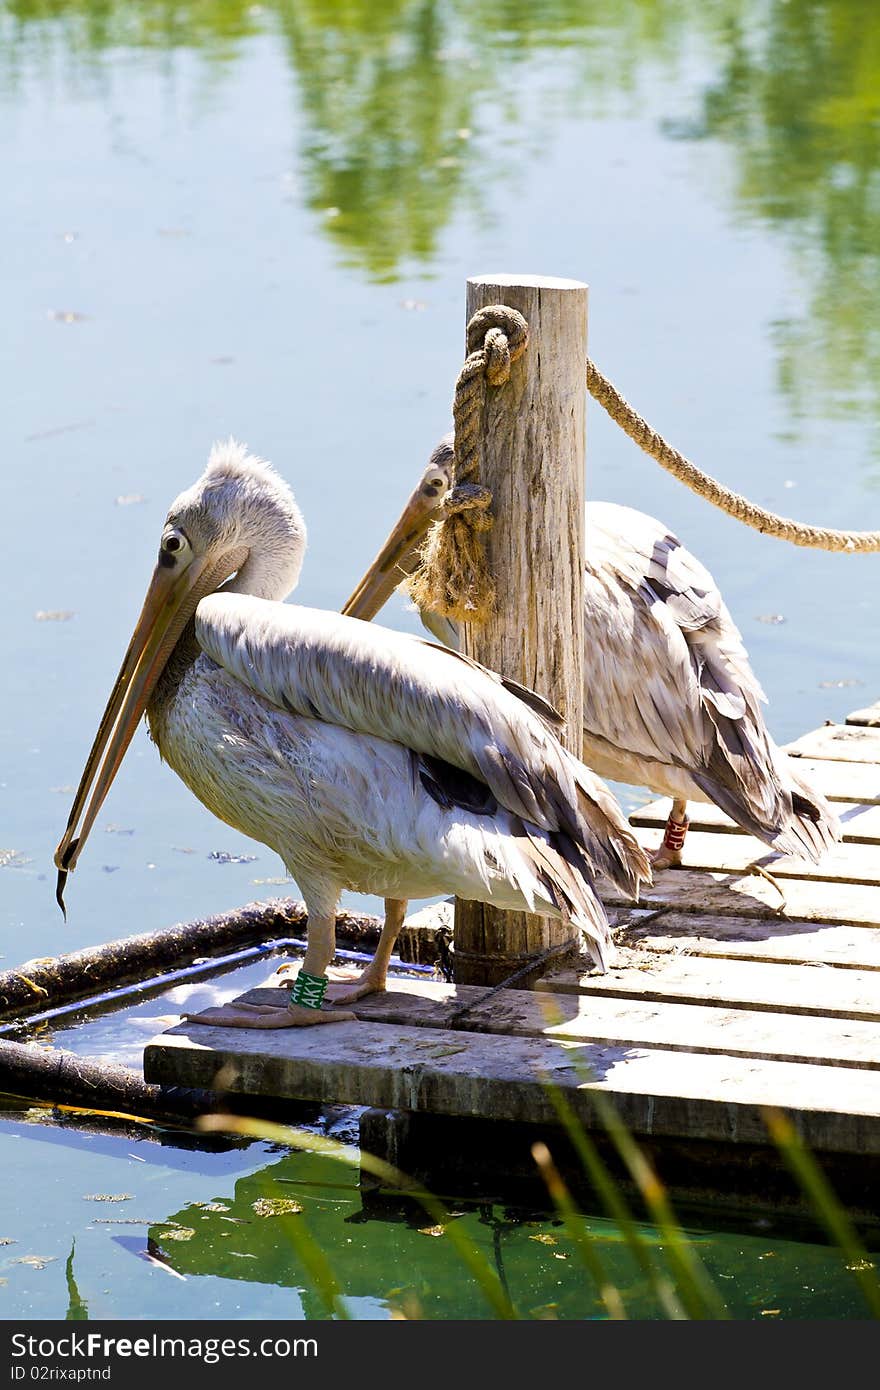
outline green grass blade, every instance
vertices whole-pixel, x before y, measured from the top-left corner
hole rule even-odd
[[[681,1298],[689,1317],[701,1319],[725,1319],[728,1315],[726,1307],[701,1261],[694,1251],[674,1212],[664,1186],[647,1158],[607,1097],[592,1087],[589,1095],[599,1118],[641,1194],[653,1222],[660,1230],[664,1240],[669,1267],[676,1280]]]
[[[562,1090],[548,1080],[545,1084],[550,1099],[574,1149],[610,1219],[615,1222],[632,1256],[647,1279],[659,1306],[667,1318],[679,1321],[687,1316],[671,1280],[657,1270],[653,1251],[639,1236],[637,1224],[619,1187],[611,1175],[583,1125],[578,1120]]]
[[[349,1320],[349,1314],[344,1303],[343,1292],[320,1245],[310,1231],[305,1213],[301,1212],[282,1215],[276,1218],[281,1228],[289,1237],[290,1241],[317,1293],[331,1317],[336,1316],[342,1320]],[[282,1188],[274,1181],[268,1187],[282,1196]]]
[[[502,1285],[497,1272],[449,1213],[443,1203],[394,1166],[360,1149],[308,1131],[239,1116],[214,1114],[200,1117],[196,1124],[200,1130],[238,1134],[325,1155],[356,1169],[362,1168],[390,1187],[407,1194],[421,1205],[435,1225],[442,1225],[451,1245],[478,1285],[496,1317],[507,1320],[516,1319],[516,1311]]]
[[[323,1251],[308,1229],[305,1216],[301,1215],[281,1218],[281,1227],[289,1235],[292,1246],[311,1280],[312,1284],[331,1316],[335,1315],[344,1321],[350,1318],[345,1306],[342,1290]]]
[[[641,1194],[652,1221],[660,1230],[666,1246],[666,1257],[669,1270],[677,1285],[679,1297],[687,1317],[699,1319],[722,1319],[728,1316],[725,1305],[699,1258],[693,1250],[675,1215],[663,1185],[646,1157],[625,1125],[608,1097],[599,1089],[591,1072],[579,1060],[576,1050],[566,1048],[565,1057],[578,1071],[582,1084],[589,1089],[589,1096],[599,1119]],[[573,1128],[583,1131],[583,1127],[572,1114]],[[550,998],[544,1000],[546,1012],[550,1015]]]
[[[619,1289],[611,1281],[605,1272],[604,1265],[584,1225],[584,1220],[556,1166],[546,1145],[540,1141],[532,1145],[532,1155],[544,1180],[551,1198],[570,1238],[595,1284],[609,1317],[615,1320],[625,1320],[627,1316],[622,1296]]]
[[[814,1214],[821,1223],[844,1259],[846,1269],[853,1275],[861,1290],[866,1304],[874,1318],[880,1318],[880,1283],[875,1266],[859,1239],[849,1216],[839,1201],[824,1174],[789,1117],[777,1108],[764,1107],[762,1113],[773,1142],[809,1200]]]

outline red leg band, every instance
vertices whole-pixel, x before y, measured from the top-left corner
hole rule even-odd
[[[676,821],[670,816],[667,822],[662,846],[672,851],[678,852],[682,850],[689,825],[689,820],[686,816],[683,821]]]

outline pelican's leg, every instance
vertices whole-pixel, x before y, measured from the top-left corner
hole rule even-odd
[[[349,1011],[334,1008],[312,1007],[291,1000],[281,1005],[257,1005],[229,1003],[218,1008],[208,1009],[196,1015],[183,1015],[192,1023],[243,1028],[270,1029],[310,1026],[354,1019],[355,1015]],[[335,946],[335,903],[332,912],[309,912],[307,947],[301,971],[317,980],[326,979],[327,969],[333,957]]]
[[[680,866],[682,862],[682,851],[689,824],[686,800],[674,799],[672,808],[666,824],[663,840],[657,850],[649,855],[654,869],[659,871],[674,866]]]
[[[331,983],[328,990],[328,997],[334,1003],[352,1003],[368,994],[385,991],[388,965],[406,915],[407,901],[390,898],[385,898],[385,920],[373,959],[358,976],[350,979],[340,979]]]

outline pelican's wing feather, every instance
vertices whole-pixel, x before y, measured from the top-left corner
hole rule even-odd
[[[743,828],[778,847],[815,856],[839,835],[836,818],[822,798],[807,787],[795,788],[788,761],[771,740],[761,709],[764,694],[751,668],[742,638],[709,571],[658,521],[630,508],[595,502],[587,507],[587,566],[585,576],[585,645],[588,674],[585,684],[585,729],[642,759],[684,769],[710,799],[723,808]]]
[[[535,691],[508,677],[503,676],[482,665],[456,648],[440,643],[425,643],[467,664],[472,668],[482,672],[526,704],[541,718],[545,725],[558,735],[565,729],[565,720],[556,708]]]
[[[602,502],[587,506],[587,567],[585,577],[586,727],[639,757],[685,768],[704,765],[716,740],[716,717],[764,725],[758,707],[764,696],[751,670],[741,637],[709,572],[659,522],[631,509]]]
[[[650,876],[643,856],[611,794],[551,733],[542,715],[476,663],[421,639],[326,611],[276,603],[246,595],[219,592],[201,600],[195,617],[196,634],[201,650],[248,687],[279,708],[357,732],[384,738],[457,767],[486,783],[500,805],[547,832],[564,832],[583,846],[595,868],[630,888]]]

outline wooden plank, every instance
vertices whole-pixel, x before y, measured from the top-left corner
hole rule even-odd
[[[726,917],[670,912],[641,924],[637,919],[616,935],[626,946],[638,942],[647,950],[659,952],[684,951],[693,955],[710,955],[751,960],[766,960],[784,964],[832,965],[843,968],[880,971],[880,931],[866,927],[791,921],[787,919],[767,920],[745,917]]]
[[[875,763],[846,760],[838,753],[834,758],[822,756],[793,756],[799,769],[815,788],[831,801],[880,805],[880,768]],[[698,803],[688,803],[694,807]]]
[[[548,973],[534,987],[539,991],[563,992],[568,990],[588,995],[607,994],[650,1001],[689,1003],[873,1021],[880,1020],[880,991],[876,971],[851,969],[841,970],[831,966],[798,965],[736,959],[692,956],[683,953],[659,954],[639,949],[629,950],[619,949],[619,963],[603,976],[583,973],[575,967],[561,967]]]
[[[875,763],[848,760],[838,753],[834,757],[822,756],[794,756],[798,769],[811,784],[828,799],[835,802],[842,801],[850,803],[880,804],[880,768]],[[689,803],[692,807],[698,803]]]
[[[847,725],[860,725],[872,727],[880,726],[880,700],[867,707],[854,711],[848,714],[845,721]]]
[[[796,760],[809,782],[829,800],[855,802],[869,804],[880,804],[880,769],[874,764],[827,758],[804,757]]]
[[[826,851],[818,865],[800,856],[779,854],[751,836],[737,836],[689,831],[683,849],[683,868],[706,869],[740,874],[753,863],[757,863],[778,879],[796,878],[844,884],[880,885],[880,852],[875,846],[859,844],[840,844]],[[641,842],[649,848],[656,843],[656,834],[640,829],[637,834]]]
[[[602,900],[610,907],[670,908],[707,915],[752,916],[779,921],[779,895],[772,885],[757,875],[734,875],[704,870],[673,869],[658,874],[653,885],[643,890],[637,905],[610,886],[602,885]],[[860,924],[875,927],[880,926],[880,897],[875,886],[829,883],[805,879],[785,878],[786,917],[798,921]]]
[[[212,1088],[220,1072],[226,1089],[249,1094],[299,1098],[312,1101],[473,1116],[539,1124],[554,1123],[555,1113],[545,1085],[549,1079],[564,1090],[578,1118],[586,1124],[596,1123],[589,1093],[595,1088],[613,1096],[616,1111],[634,1133],[752,1144],[768,1142],[760,1107],[779,1106],[794,1116],[807,1143],[815,1150],[880,1155],[880,1093],[874,1071],[784,1062],[525,1037],[504,1037],[357,1021],[327,1027],[258,1032],[183,1024],[149,1043],[145,1053],[145,1078],[160,1084]]]
[[[880,805],[840,801],[834,804],[834,809],[840,820],[844,843],[880,845]],[[688,811],[691,832],[706,831],[721,834],[745,835],[744,831],[718,807],[709,803],[688,802]],[[634,827],[652,828],[662,832],[672,807],[672,798],[659,798],[632,812],[628,818]]]
[[[387,993],[368,997],[354,1006],[359,1019],[405,1026],[445,1028],[451,1016],[464,1005],[472,1006],[459,1022],[459,1030],[510,1036],[546,1036],[578,1042],[613,1042],[625,1047],[646,1046],[678,1051],[722,1053],[726,1055],[880,1069],[880,1022],[766,1012],[756,1017],[755,1010],[625,999],[613,996],[503,990],[488,999],[486,988],[397,979]],[[278,989],[258,988],[241,995],[241,1002],[260,1004],[277,1002]],[[460,1035],[458,1030],[447,1033],[451,1040]]]
[[[823,759],[874,764],[880,763],[880,729],[866,726],[830,724],[804,735],[786,748],[789,755],[819,760]],[[880,779],[880,767],[876,767],[876,774]]]

